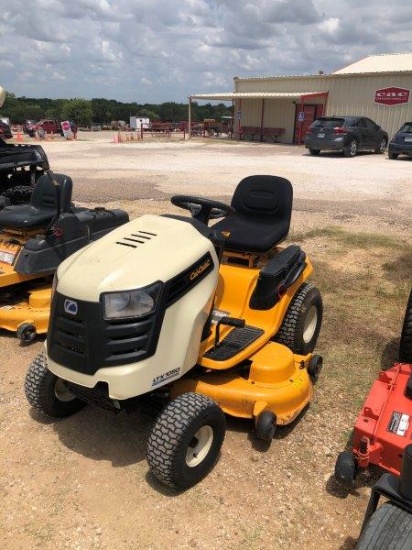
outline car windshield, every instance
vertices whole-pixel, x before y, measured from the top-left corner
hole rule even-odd
[[[410,122],[403,124],[403,125],[399,131],[401,133],[412,133],[412,123],[408,123]]]
[[[312,125],[312,128],[322,127],[325,128],[329,128],[342,127],[344,123],[344,119],[340,118],[321,118],[315,120]]]

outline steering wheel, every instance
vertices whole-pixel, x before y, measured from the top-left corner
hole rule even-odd
[[[173,205],[190,211],[192,217],[208,225],[209,220],[224,217],[235,213],[235,209],[231,206],[221,202],[207,198],[184,195],[175,195],[170,198]]]

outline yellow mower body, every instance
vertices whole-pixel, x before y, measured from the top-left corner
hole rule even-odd
[[[173,396],[190,391],[201,393],[210,397],[217,402],[224,412],[233,416],[252,419],[258,417],[263,410],[270,410],[275,414],[279,425],[288,424],[294,420],[310,401],[313,395],[313,384],[307,371],[313,354],[301,355],[295,354],[284,345],[272,341],[271,338],[277,333],[292,299],[303,282],[307,280],[313,271],[310,261],[306,259],[306,267],[301,277],[288,289],[281,299],[272,309],[263,311],[250,308],[251,299],[260,271],[259,267],[232,265],[230,261],[221,263],[214,310],[231,317],[245,319],[245,325],[261,330],[261,334],[250,345],[226,360],[215,360],[207,356],[209,351],[215,347],[217,323],[213,324],[210,336],[202,342],[198,364],[205,368],[201,376],[187,377],[175,382],[171,391]],[[234,328],[225,326],[222,330],[219,339],[221,343]],[[247,361],[247,369],[240,370],[233,368]],[[280,253],[284,248],[278,247],[274,254]]]

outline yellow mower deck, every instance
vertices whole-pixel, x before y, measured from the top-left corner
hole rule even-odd
[[[226,413],[236,417],[256,419],[263,411],[268,410],[276,414],[278,425],[286,425],[293,421],[308,404],[313,396],[313,386],[308,373],[308,369],[312,354],[306,356],[294,354],[288,347],[270,340],[279,329],[289,305],[297,290],[313,271],[310,261],[306,259],[306,267],[302,275],[270,310],[250,309],[250,300],[260,268],[222,263],[220,268],[219,281],[216,295],[215,308],[228,316],[245,320],[244,335],[243,347],[232,353],[233,343],[230,334],[237,330],[229,326],[222,327],[219,337],[220,346],[215,349],[216,324],[212,325],[210,336],[202,343],[198,364],[205,368],[204,374],[186,377],[175,382],[172,388],[172,395],[176,396],[189,391],[204,394],[215,400]]]

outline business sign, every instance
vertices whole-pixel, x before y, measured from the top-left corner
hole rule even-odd
[[[407,103],[409,102],[409,96],[411,90],[397,87],[389,87],[381,89],[375,91],[375,103],[387,105],[391,106],[396,105]]]

